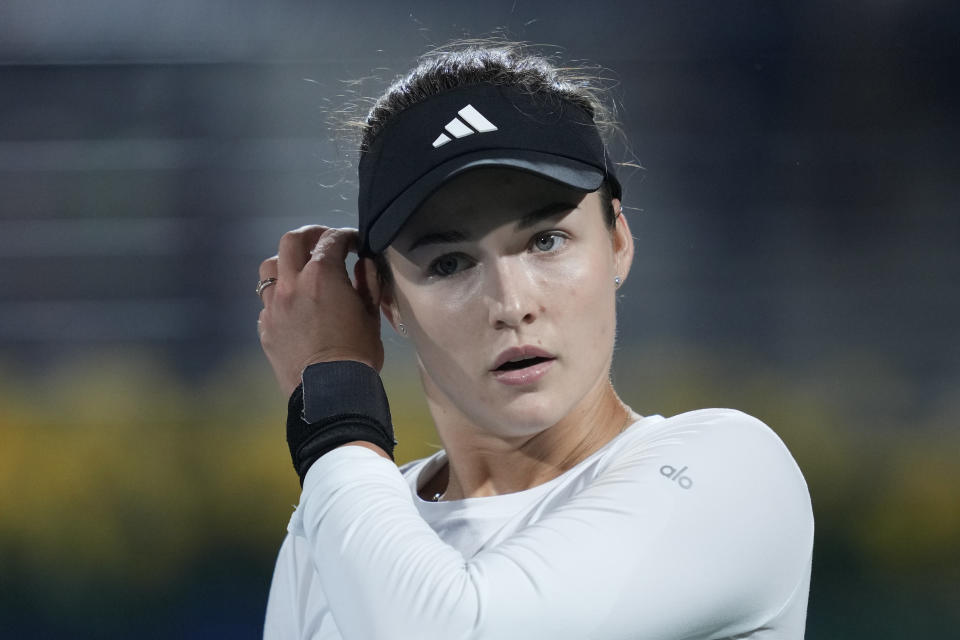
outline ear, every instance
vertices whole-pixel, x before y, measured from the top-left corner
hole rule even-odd
[[[613,198],[612,203],[614,211],[618,212],[613,233],[614,265],[616,276],[620,277],[622,282],[626,280],[630,270],[634,254],[634,246],[633,237],[626,218],[622,211],[622,205],[619,199]]]
[[[367,277],[372,279],[375,283],[378,293],[378,302],[380,311],[397,333],[399,333],[398,326],[401,321],[393,284],[389,282],[381,282],[376,266],[375,261],[367,259],[369,263],[367,270],[366,268]]]
[[[367,309],[371,313],[376,313],[380,304],[382,292],[382,288],[377,275],[377,271],[375,263],[368,258],[359,257],[354,266],[354,276],[355,288],[360,295]]]
[[[392,286],[384,285],[384,295],[381,296],[380,306],[380,310],[384,316],[397,333],[400,334],[398,326],[402,321],[399,310],[392,292]],[[389,294],[386,290],[390,290]]]

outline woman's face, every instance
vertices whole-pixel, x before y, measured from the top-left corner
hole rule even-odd
[[[599,193],[583,193],[521,171],[505,169],[477,169],[451,180],[425,202],[386,251],[393,274],[393,285],[384,298],[384,311],[393,324],[404,323],[416,349],[427,394],[433,404],[457,412],[470,424],[501,436],[529,436],[560,421],[582,402],[606,388],[615,335],[615,277],[625,278],[632,256],[632,239],[622,215],[613,233],[607,226]]]

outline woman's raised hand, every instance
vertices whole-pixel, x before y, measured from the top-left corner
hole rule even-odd
[[[359,361],[379,371],[383,363],[383,346],[380,337],[379,298],[380,291],[375,268],[371,260],[362,258],[357,261],[354,272],[356,285],[351,282],[346,269],[346,256],[357,248],[357,230],[308,225],[284,234],[279,244],[278,255],[264,261],[259,269],[260,281],[276,277],[276,284],[262,289],[263,308],[258,319],[258,331],[263,349],[273,368],[282,391],[288,397],[300,382],[303,369],[313,363],[346,360]]]

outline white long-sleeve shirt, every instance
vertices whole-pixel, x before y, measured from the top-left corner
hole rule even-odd
[[[442,502],[423,501],[416,491],[446,460],[444,451],[399,467],[367,448],[346,445],[323,456],[310,469],[278,557],[266,613],[264,638],[359,639],[550,639],[654,640],[707,639],[793,640],[803,638],[809,588],[814,528],[808,488],[793,458],[778,436],[759,420],[730,409],[705,409],[667,418],[653,416],[640,419],[614,439],[559,477],[527,490],[495,496]]]

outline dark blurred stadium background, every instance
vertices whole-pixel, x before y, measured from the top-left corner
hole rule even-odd
[[[0,605],[0,637],[250,637],[259,634],[272,563],[298,490],[283,444],[283,405],[255,336],[257,267],[285,230],[307,223],[353,224],[355,191],[349,143],[335,137],[328,119],[359,96],[374,95],[424,49],[457,36],[488,34],[498,26],[517,39],[554,45],[564,58],[609,66],[630,146],[616,148],[620,160],[638,160],[646,169],[626,173],[626,203],[638,241],[636,265],[623,291],[616,382],[623,395],[640,413],[673,413],[705,406],[734,406],[766,420],[790,446],[811,488],[817,532],[807,638],[954,638],[960,619],[960,338],[958,51],[960,20],[956,3],[895,0],[868,2],[565,2],[498,0],[484,3],[126,0],[71,2],[4,0],[0,7]],[[427,454],[438,444],[410,373],[410,350],[387,333],[387,375],[404,461]]]

